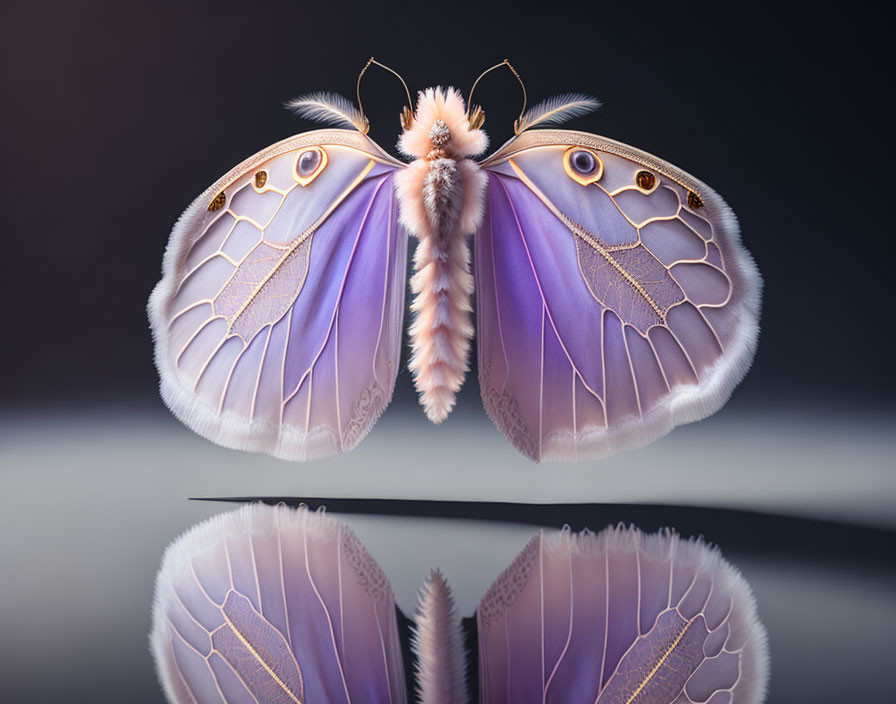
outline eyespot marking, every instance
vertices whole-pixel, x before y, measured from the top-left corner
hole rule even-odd
[[[590,149],[576,147],[572,147],[565,152],[563,162],[564,168],[568,176],[580,184],[586,186],[599,180],[603,174],[603,164],[597,153]]]
[[[646,170],[639,170],[635,176],[635,184],[638,189],[644,193],[648,194],[654,191],[658,184],[658,180],[654,174]]]
[[[265,185],[267,181],[268,177],[267,171],[261,170],[256,172],[254,178],[254,186],[256,190],[262,189]]]
[[[224,192],[222,191],[212,199],[207,208],[208,212],[214,212],[219,210],[223,208],[226,202],[226,197]]]
[[[314,146],[303,150],[297,154],[294,169],[294,178],[303,187],[311,183],[325,168],[328,162],[327,152],[321,147]]]

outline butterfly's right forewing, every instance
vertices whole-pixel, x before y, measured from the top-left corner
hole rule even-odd
[[[491,704],[756,704],[764,699],[767,679],[766,637],[750,589],[738,572],[701,541],[684,541],[668,532],[648,536],[635,529],[609,528],[599,534],[539,533],[489,590],[477,610],[481,703]]]

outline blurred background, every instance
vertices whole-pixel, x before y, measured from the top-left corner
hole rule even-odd
[[[667,524],[716,542],[752,583],[770,638],[773,671],[768,702],[884,701],[890,689],[889,651],[896,626],[896,375],[893,371],[892,113],[888,106],[892,67],[888,13],[855,3],[831,11],[818,5],[765,7],[708,3],[572,3],[445,6],[438,3],[218,2],[47,2],[5,6],[0,31],[2,184],[4,339],[0,352],[0,702],[162,702],[147,644],[153,576],[166,544],[195,521],[229,507],[189,497],[282,497],[324,504],[347,519],[388,574],[402,611],[410,613],[426,569],[439,565],[452,581],[465,616],[538,526],[592,527],[623,520],[651,531]],[[570,125],[635,145],[692,172],[717,190],[739,215],[745,241],[765,278],[762,330],[755,366],[722,412],[640,450],[586,465],[533,465],[510,447],[481,411],[475,374],[470,374],[456,410],[441,427],[431,426],[418,408],[409,373],[400,373],[393,404],[367,439],[349,456],[299,465],[219,448],[194,435],[167,413],[159,398],[144,303],[157,280],[170,227],[191,200],[233,165],[269,144],[313,126],[282,110],[283,101],[316,89],[353,95],[357,74],[371,54],[401,72],[413,91],[438,83],[468,89],[480,71],[508,56],[522,75],[532,101],[569,91],[587,91],[605,102],[600,111]],[[374,139],[393,153],[404,92],[388,73],[372,71],[362,89]],[[519,110],[519,87],[508,73],[493,73],[477,89],[493,146],[507,140]]]

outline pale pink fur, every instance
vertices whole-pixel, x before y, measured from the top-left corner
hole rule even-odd
[[[476,156],[484,152],[488,145],[488,138],[482,130],[470,130],[466,115],[464,102],[460,92],[453,88],[431,88],[419,92],[414,121],[410,129],[402,133],[397,147],[405,154],[418,159],[426,157],[432,148],[429,132],[434,122],[439,119],[443,120],[450,130],[451,138],[448,150],[461,158]]]
[[[402,225],[411,233],[419,237],[419,233],[429,230],[429,223],[422,197],[424,182],[430,165],[423,159],[417,159],[406,168],[398,172],[395,178],[396,192],[399,202],[399,219]]]
[[[466,237],[477,229],[483,217],[486,176],[470,158],[484,151],[488,143],[485,133],[480,130],[470,130],[463,100],[457,90],[437,88],[420,92],[412,128],[404,132],[399,141],[401,151],[416,159],[396,176],[396,191],[400,206],[400,219],[405,228],[419,239],[414,257],[415,275],[411,278],[413,322],[410,328],[412,355],[409,363],[426,415],[437,424],[445,419],[453,407],[468,367],[469,348],[474,329],[471,319],[473,283]],[[440,239],[430,220],[424,202],[424,189],[434,148],[429,132],[437,120],[442,120],[449,128],[450,138],[440,155],[454,160],[461,183],[459,224],[448,238]]]
[[[488,177],[475,163],[469,160],[464,160],[458,163],[458,168],[461,174],[463,189],[463,206],[461,212],[459,224],[460,230],[464,233],[474,233],[480,226],[483,218],[485,206],[485,196]]]

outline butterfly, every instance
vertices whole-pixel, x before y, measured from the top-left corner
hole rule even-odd
[[[699,540],[685,541],[669,530],[647,535],[633,527],[616,526],[600,532],[539,531],[487,591],[475,612],[479,693],[481,704],[755,704],[764,700],[768,677],[767,642],[749,585],[719,552]],[[166,550],[156,582],[150,643],[162,684],[170,704],[276,704],[405,703],[408,698],[394,596],[387,578],[353,532],[320,510],[249,504],[196,525]],[[468,699],[463,635],[452,593],[441,571],[433,570],[419,592],[412,642],[416,663],[417,700],[425,704],[464,704]]]
[[[741,240],[735,215],[712,189],[687,173],[647,153],[597,135],[546,127],[597,109],[598,101],[583,95],[559,95],[522,113],[514,126],[515,136],[484,160],[476,160],[488,147],[482,107],[468,107],[455,88],[420,91],[413,111],[409,90],[398,147],[410,162],[391,157],[367,136],[369,125],[361,107],[331,93],[306,96],[290,103],[302,115],[342,126],[302,133],[266,148],[232,169],[195,200],[175,224],[163,261],[163,275],[148,304],[162,397],[174,414],[195,432],[224,446],[304,461],[350,450],[366,435],[392,398],[402,348],[408,236],[414,236],[409,368],[427,417],[438,424],[450,414],[467,369],[475,331],[482,402],[493,424],[526,456],[537,461],[594,459],[651,442],[678,426],[718,411],[748,370],[757,344],[761,278]]]

